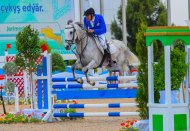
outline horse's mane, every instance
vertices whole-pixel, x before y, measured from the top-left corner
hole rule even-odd
[[[80,22],[72,22],[74,21],[70,19],[70,20],[67,21],[67,25],[71,25],[75,24],[82,28],[83,28],[83,24]]]
[[[76,22],[73,24],[77,24],[79,27],[83,28],[83,24],[80,22]]]

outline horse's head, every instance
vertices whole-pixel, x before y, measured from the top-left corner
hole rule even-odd
[[[72,45],[72,44],[76,43],[76,40],[79,39],[80,39],[81,35],[80,31],[82,27],[78,24],[80,23],[73,23],[70,19],[70,22],[69,20],[65,28],[65,47],[67,50],[71,50],[70,49]]]
[[[66,50],[70,50],[72,44],[75,42],[76,38],[76,30],[72,21],[68,21],[64,31],[65,35],[65,46]]]

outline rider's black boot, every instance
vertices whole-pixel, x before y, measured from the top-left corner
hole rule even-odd
[[[108,67],[112,67],[112,63],[111,54],[109,48],[105,49],[104,48],[104,53],[105,53],[108,59]]]

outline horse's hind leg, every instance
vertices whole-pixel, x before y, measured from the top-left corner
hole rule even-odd
[[[125,64],[124,64],[122,68],[124,72],[125,72],[129,75],[131,75],[131,73],[129,65]]]

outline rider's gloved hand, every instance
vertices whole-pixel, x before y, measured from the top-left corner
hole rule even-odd
[[[93,33],[95,31],[91,29],[88,30],[89,33]]]
[[[88,31],[88,35],[91,36],[93,35],[94,30],[90,29]]]

